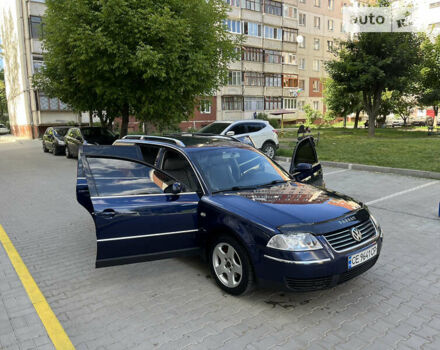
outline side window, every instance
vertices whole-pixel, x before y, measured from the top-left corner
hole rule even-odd
[[[125,196],[147,194],[160,194],[164,193],[165,189],[175,181],[165,174],[146,165],[125,160],[98,158],[87,158],[94,185],[89,187],[92,196]]]
[[[159,150],[159,147],[155,146],[147,145],[140,145],[140,146],[144,161],[149,164],[155,165],[155,161],[156,161]]]
[[[247,133],[246,123],[241,123],[232,127],[229,131],[234,131],[235,135],[238,135]]]
[[[201,189],[197,178],[191,166],[187,160],[179,153],[175,151],[171,150],[166,150],[164,156],[162,163],[162,169],[184,185],[184,192],[195,192]]]
[[[318,160],[316,154],[315,147],[312,140],[309,138],[307,138],[299,144],[295,154],[294,163],[295,166],[301,163],[314,164],[318,162]]]
[[[248,124],[248,133],[255,132],[259,131],[264,127],[263,124],[259,123],[252,123]]]

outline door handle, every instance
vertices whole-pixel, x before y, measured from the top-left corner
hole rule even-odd
[[[108,218],[112,218],[116,215],[116,211],[112,209],[106,209],[101,212],[101,214],[102,216]]]

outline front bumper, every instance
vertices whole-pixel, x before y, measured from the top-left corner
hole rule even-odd
[[[330,252],[330,255],[326,249],[320,252],[315,252],[315,257],[312,259],[281,259],[265,253],[258,264],[255,267],[256,276],[260,284],[264,286],[277,286],[291,291],[302,292],[320,290],[330,288],[356,277],[365,272],[375,265],[379,257],[382,246],[382,237],[376,238],[376,240],[356,249],[342,253]],[[368,248],[374,244],[377,244],[377,255],[373,258],[348,270],[348,257]]]

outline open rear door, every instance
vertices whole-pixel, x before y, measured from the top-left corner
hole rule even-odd
[[[91,213],[95,223],[97,240],[97,257],[96,266],[99,267],[138,262],[198,253],[197,236],[198,231],[197,214],[199,195],[194,192],[170,193],[176,180],[152,165],[145,163],[139,148],[135,146],[106,146],[90,147],[84,146],[82,152],[81,161],[87,184],[92,209]]]
[[[318,159],[318,158],[313,137],[309,136],[298,142],[293,153],[289,173],[294,177],[296,181],[307,183],[318,186],[324,186],[322,167]]]

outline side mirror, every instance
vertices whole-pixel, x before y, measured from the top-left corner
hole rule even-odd
[[[233,131],[228,131],[226,134],[226,136],[234,136],[235,134],[235,132]]]
[[[164,192],[167,193],[171,193],[176,195],[182,192],[183,190],[183,185],[179,182],[174,182],[174,183],[170,185],[166,188]]]
[[[312,164],[306,163],[300,163],[295,166],[295,172],[298,172],[311,171],[313,167]]]

